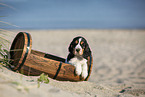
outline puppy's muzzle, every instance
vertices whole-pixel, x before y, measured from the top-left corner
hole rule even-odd
[[[79,53],[80,51],[79,47],[78,49],[77,47],[76,52]]]

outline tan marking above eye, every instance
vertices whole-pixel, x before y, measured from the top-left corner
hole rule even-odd
[[[84,43],[82,40],[81,45]]]
[[[76,39],[75,43],[77,44],[78,42]]]

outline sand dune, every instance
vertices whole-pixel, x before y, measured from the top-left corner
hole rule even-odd
[[[113,97],[132,97],[136,96],[143,97],[145,96],[145,30],[23,30],[30,33],[32,37],[32,49],[38,50],[44,52],[56,55],[61,57],[66,58],[68,52],[67,47],[68,49],[69,44],[73,38],[80,35],[85,37],[87,39],[93,53],[93,57],[94,61],[93,70],[91,76],[87,82],[67,82],[69,81],[62,82],[51,79],[49,84],[41,84],[40,88],[37,88],[37,77],[21,75],[12,71],[8,68],[1,66],[0,73],[0,97],[9,97],[9,96],[13,97],[19,96],[24,97],[28,96],[29,97],[63,97],[67,96],[74,97]],[[15,30],[13,34],[9,38],[11,42],[17,33],[22,30]],[[20,84],[13,83],[15,82]]]

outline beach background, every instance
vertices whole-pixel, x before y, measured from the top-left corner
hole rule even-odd
[[[80,30],[15,30],[11,33],[10,37],[6,37],[12,42],[16,34],[20,31],[25,31],[31,34],[32,38],[32,49],[36,50],[55,55],[61,57],[66,58],[68,51],[68,47],[73,38],[80,35],[86,38],[89,44],[92,51],[94,61],[93,65],[93,69],[89,80],[85,82],[81,82],[57,81],[49,78],[50,82],[47,84],[42,83],[38,89],[37,84],[37,80],[40,76],[27,76],[14,72],[8,68],[1,66],[0,73],[0,97],[19,97],[17,96],[25,97],[54,97],[63,97],[67,96],[74,97],[107,97],[105,96],[112,97],[137,97],[135,96],[144,97],[145,95],[145,43],[145,30],[85,30]]]
[[[69,97],[135,97],[145,97],[145,10],[145,1],[143,0],[100,0],[57,0],[43,0],[39,1],[33,0],[0,0],[0,45],[5,44],[4,48],[9,49],[14,38],[20,32],[27,32],[31,34],[32,40],[32,49],[51,54],[64,58],[66,58],[68,54],[68,47],[73,38],[77,36],[82,36],[86,38],[92,51],[93,59],[93,66],[91,75],[88,81],[77,82],[61,81],[57,81],[49,78],[49,84],[41,83],[39,88],[38,80],[39,76],[27,76],[13,71],[8,67],[4,64],[0,64],[0,97]],[[3,41],[1,37],[8,40],[10,42]]]

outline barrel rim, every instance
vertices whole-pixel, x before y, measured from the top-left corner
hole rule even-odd
[[[15,71],[18,70],[22,69],[21,68],[24,64],[31,51],[32,42],[31,35],[29,33],[25,32],[19,32],[14,39],[11,46],[10,51],[10,58],[12,59],[13,58],[12,55],[14,54],[14,50],[13,52],[15,45],[16,47],[16,43],[17,41],[21,42],[19,43],[24,42],[23,48],[20,49],[23,49],[21,54],[20,57],[20,58],[17,64],[13,65],[15,64],[10,64],[14,66],[13,67],[11,66],[10,68]],[[18,40],[21,35],[24,37],[23,40],[20,41]],[[17,46],[16,49],[19,49]]]

